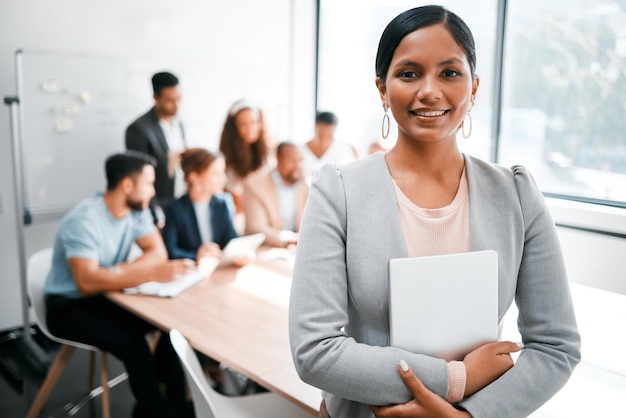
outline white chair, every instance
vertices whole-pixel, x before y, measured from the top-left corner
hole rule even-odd
[[[28,260],[27,275],[27,284],[30,301],[36,322],[43,333],[52,340],[62,344],[60,350],[27,414],[27,418],[33,418],[37,417],[61,374],[76,348],[89,349],[88,393],[92,397],[102,393],[102,418],[110,418],[109,393],[109,388],[128,377],[125,372],[110,382],[108,381],[107,362],[106,353],[93,346],[67,340],[54,336],[48,329],[46,321],[46,309],[43,290],[46,277],[52,263],[52,248],[47,248],[33,254]],[[101,375],[101,387],[93,389],[94,359],[96,352],[100,353],[101,357],[100,371]]]
[[[196,417],[209,418],[273,418],[277,417],[286,418],[312,418],[309,413],[277,395],[271,392],[260,393],[237,397],[225,396],[217,392],[209,385],[196,355],[186,339],[178,330],[172,329],[169,334],[173,346],[183,366],[191,391]]]

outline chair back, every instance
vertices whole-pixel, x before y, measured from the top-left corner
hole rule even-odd
[[[215,408],[210,398],[210,394],[213,390],[209,385],[196,355],[186,339],[177,329],[172,329],[169,334],[172,345],[178,356],[183,366],[192,394],[193,403],[196,417],[216,418]]]
[[[35,320],[42,332],[49,338],[56,340],[56,338],[52,335],[48,329],[46,321],[46,307],[44,297],[44,287],[47,275],[52,265],[52,248],[46,248],[31,255],[28,261],[27,272],[27,285],[30,302]]]
[[[44,298],[44,288],[47,276],[52,266],[53,248],[47,248],[36,252],[29,257],[27,268],[27,290],[35,321],[38,325],[41,331],[50,339],[57,342],[74,346],[80,348],[91,350],[96,350],[98,349],[89,345],[67,340],[54,336],[49,330],[47,325],[46,306]]]

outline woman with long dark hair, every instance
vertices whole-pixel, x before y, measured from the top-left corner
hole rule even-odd
[[[221,135],[219,149],[225,158],[227,178],[226,191],[232,194],[237,208],[237,212],[241,212],[241,199],[243,192],[243,181],[249,174],[258,170],[267,163],[271,152],[271,143],[265,123],[263,112],[260,108],[243,99],[234,103],[229,110]]]

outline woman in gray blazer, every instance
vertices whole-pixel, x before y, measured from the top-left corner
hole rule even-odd
[[[395,148],[343,166],[325,166],[313,181],[302,221],[291,293],[289,329],[293,358],[301,379],[323,390],[322,412],[334,417],[409,416],[420,417],[525,417],[544,403],[566,383],[580,358],[580,342],[564,264],[555,227],[541,194],[528,171],[522,167],[503,168],[460,153],[455,138],[460,129],[466,137],[471,131],[470,111],[480,82],[475,73],[475,48],[471,32],[459,17],[438,6],[423,6],[402,13],[389,24],[381,37],[376,63],[376,82],[385,112],[383,136],[388,132],[388,108],[399,126]],[[498,252],[498,314],[501,321],[514,300],[519,310],[518,325],[524,346],[514,366],[510,354],[520,349],[511,342],[488,343],[454,362],[390,347],[389,318],[388,260],[393,258],[491,249]],[[422,382],[422,390],[415,389]]]

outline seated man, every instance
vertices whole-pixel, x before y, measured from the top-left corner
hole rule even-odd
[[[105,162],[107,190],[81,202],[66,214],[59,226],[55,239],[52,265],[45,284],[48,327],[54,335],[95,346],[113,355],[122,361],[129,376],[129,383],[136,400],[133,417],[182,417],[185,406],[184,374],[168,338],[160,338],[154,357],[144,335],[156,328],[107,299],[104,293],[138,285],[147,281],[171,281],[179,274],[187,273],[193,269],[193,262],[186,260],[168,261],[166,249],[147,208],[154,194],[155,171],[153,158],[141,153],[129,151],[111,156]],[[133,242],[143,250],[143,254],[132,262],[127,260]],[[166,396],[160,392],[159,381],[166,384]]]
[[[303,157],[297,146],[288,142],[284,142],[278,145],[276,153],[276,165],[274,169],[261,171],[250,176],[244,183],[243,206],[245,217],[245,233],[249,234],[261,232],[266,235],[266,245],[281,247],[297,243],[297,233],[299,229],[301,217],[308,194],[308,187],[302,176],[302,165]]]

